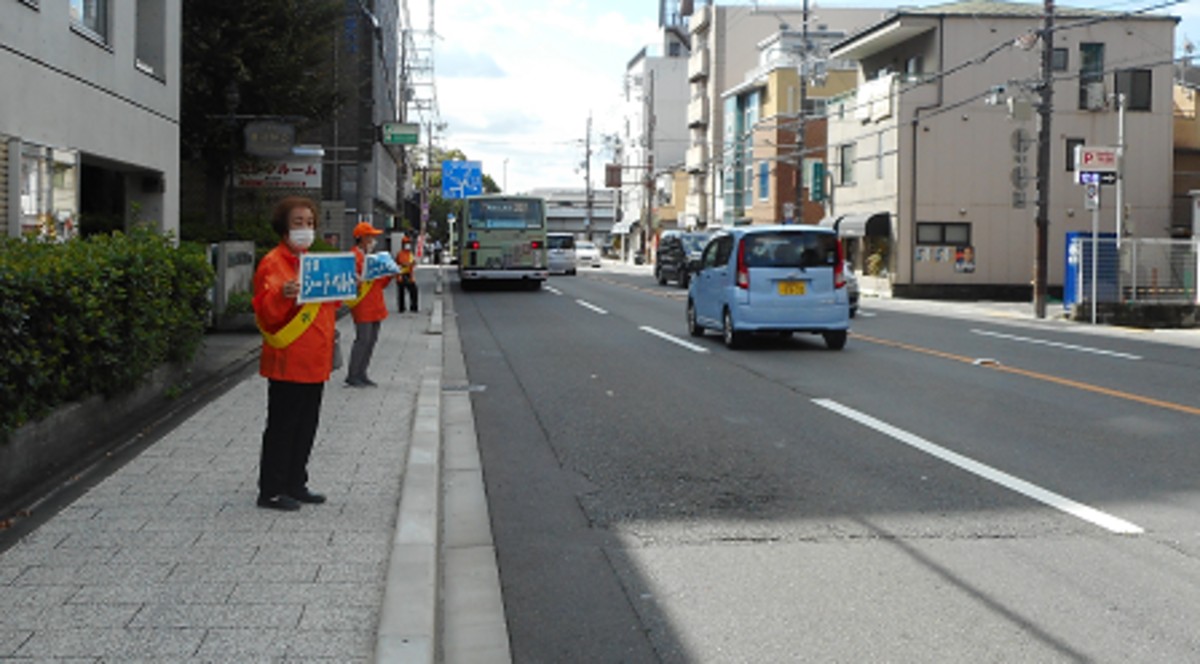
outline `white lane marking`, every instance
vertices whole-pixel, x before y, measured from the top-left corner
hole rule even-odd
[[[599,314],[605,315],[608,314],[608,311],[581,299],[576,299],[576,303]]]
[[[954,452],[860,412],[828,399],[813,399],[814,403],[951,464],[1021,494],[1118,534],[1140,534],[1145,531],[1137,525],[1087,506]]]
[[[971,332],[979,335],[997,338],[1065,349],[1132,360],[1142,360],[1141,356],[1119,352],[1039,339],[1021,336],[976,329],[972,329]]]
[[[670,334],[648,326],[640,326],[639,329],[643,331],[698,353],[709,353],[708,349],[678,338]]]
[[[877,314],[873,312],[869,312],[860,310],[856,313],[856,317],[872,318],[877,316]]]
[[[562,295],[562,291],[561,291],[554,287],[550,286],[544,286],[544,290],[548,291],[555,295]]]

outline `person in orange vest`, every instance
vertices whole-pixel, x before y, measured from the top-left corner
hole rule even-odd
[[[313,244],[319,214],[317,204],[306,197],[287,197],[278,203],[272,215],[272,227],[281,238],[280,244],[263,257],[254,275],[252,304],[263,339],[259,373],[268,379],[267,421],[262,440],[257,505],[262,508],[291,511],[299,509],[302,503],[325,503],[325,497],[308,489],[307,467],[318,427],[324,384],[331,376],[337,302],[298,304],[300,256]]]
[[[396,260],[400,268],[400,273],[398,277],[398,311],[402,313],[405,311],[405,293],[408,293],[410,304],[408,311],[416,312],[418,307],[418,292],[415,280],[415,257],[411,247],[411,240],[405,235],[401,244],[401,248],[396,255]]]
[[[382,322],[388,315],[383,292],[392,279],[389,275],[370,281],[360,281],[358,296],[354,301],[348,302],[355,325],[356,337],[352,347],[345,385],[352,387],[376,387],[376,383],[367,376],[367,372]],[[356,243],[353,251],[358,272],[362,274],[366,260],[366,254],[374,252],[375,237],[383,233],[365,221],[357,224],[353,232]]]

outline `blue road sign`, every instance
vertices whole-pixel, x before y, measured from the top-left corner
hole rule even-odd
[[[459,199],[483,193],[482,178],[482,164],[478,161],[452,161],[448,160],[442,162],[442,197],[446,199]]]
[[[357,296],[357,284],[358,276],[355,258],[352,252],[332,253],[310,253],[301,254],[301,263],[299,273],[301,288],[297,301],[302,303],[313,302],[350,300]]]

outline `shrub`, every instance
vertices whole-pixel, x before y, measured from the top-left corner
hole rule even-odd
[[[214,276],[202,246],[184,245],[175,249],[169,239],[147,230],[135,230],[128,234],[101,235],[60,244],[10,238],[0,243],[0,398],[0,431],[6,432],[47,413],[58,405],[94,394],[111,395],[130,390],[164,361],[189,361],[202,341],[210,303],[207,294]]]

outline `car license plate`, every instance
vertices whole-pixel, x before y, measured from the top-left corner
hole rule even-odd
[[[806,283],[799,281],[783,281],[778,283],[778,293],[783,296],[794,295],[805,295],[806,291]]]

